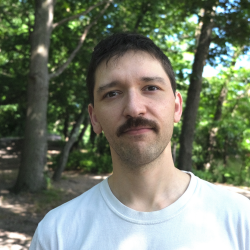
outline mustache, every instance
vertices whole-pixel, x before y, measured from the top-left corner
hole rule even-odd
[[[124,124],[117,128],[116,135],[119,137],[127,130],[131,128],[134,128],[142,126],[147,126],[154,130],[157,134],[159,131],[159,127],[157,123],[155,121],[146,119],[147,118],[139,117],[130,117]]]

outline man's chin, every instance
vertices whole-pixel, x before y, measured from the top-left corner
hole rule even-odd
[[[115,150],[118,154],[121,161],[126,165],[131,168],[137,168],[142,167],[149,164],[157,159],[162,152],[163,151],[159,149],[157,150],[150,149],[150,145],[138,145],[134,145],[130,141],[130,147],[129,149],[126,147],[127,150],[123,150],[121,151],[118,149]]]

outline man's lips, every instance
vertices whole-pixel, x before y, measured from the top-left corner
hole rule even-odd
[[[137,127],[135,128],[130,128],[124,131],[123,133],[132,134],[139,134],[148,132],[148,131],[153,129],[149,127]]]

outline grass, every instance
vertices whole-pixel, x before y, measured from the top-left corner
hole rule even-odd
[[[43,213],[46,211],[48,211],[62,204],[63,202],[63,198],[65,194],[62,190],[51,187],[50,189],[44,190],[36,194],[35,197],[33,195],[32,199],[34,203],[34,212],[39,213]]]

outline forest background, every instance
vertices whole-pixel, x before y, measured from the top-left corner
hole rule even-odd
[[[124,31],[140,33],[152,39],[164,52],[169,57],[176,75],[177,87],[184,99],[184,112],[181,122],[175,125],[172,140],[172,153],[175,164],[179,169],[191,171],[203,179],[214,182],[224,182],[240,185],[250,185],[250,71],[249,56],[243,67],[237,67],[237,63],[245,55],[249,55],[250,41],[250,2],[246,0],[231,1],[223,0],[182,0],[178,1],[142,0],[75,1],[63,0],[21,0],[17,1],[5,0],[0,5],[0,137],[24,137],[18,177],[12,191],[17,193],[23,190],[35,192],[45,188],[51,181],[48,173],[53,172],[54,181],[59,180],[63,170],[80,170],[85,173],[111,173],[112,167],[109,146],[103,134],[96,136],[91,127],[87,112],[88,97],[86,87],[86,72],[94,46],[102,39],[111,34]],[[56,155],[47,154],[48,139],[56,135],[59,140],[52,142],[60,148],[60,153]],[[204,77],[203,72],[206,66],[216,68],[218,74]]]

